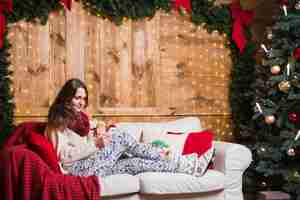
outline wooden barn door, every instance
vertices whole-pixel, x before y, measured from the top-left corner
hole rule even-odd
[[[124,121],[157,121],[168,120],[185,116],[196,116],[201,118],[203,126],[214,130],[220,139],[231,140],[231,125],[228,95],[231,65],[230,51],[224,47],[226,37],[216,32],[210,34],[203,28],[194,26],[187,17],[180,16],[175,13],[157,13],[154,18],[135,22],[124,19],[123,26],[116,26],[111,22],[89,14],[75,1],[71,12],[63,12],[51,14],[49,21],[45,26],[22,22],[10,26],[9,37],[12,44],[10,61],[14,72],[13,85],[16,107],[16,121],[35,120],[44,120],[47,114],[48,109],[60,87],[69,78],[76,77],[84,80],[87,84],[90,95],[90,102],[89,111],[94,116],[105,120]]]

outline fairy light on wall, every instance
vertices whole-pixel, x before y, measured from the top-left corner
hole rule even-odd
[[[170,52],[172,56],[176,52],[179,61],[185,62],[184,69],[178,68],[176,72],[185,76],[182,82],[178,77],[180,93],[175,96],[165,97],[170,102],[179,106],[180,102],[173,102],[179,99],[184,99],[179,95],[187,93],[191,97],[205,96],[205,94],[210,94],[213,98],[218,97],[215,101],[215,104],[220,106],[211,105],[210,101],[202,101],[195,98],[191,100],[193,112],[202,111],[200,106],[204,105],[209,107],[206,112],[217,112],[217,114],[226,114],[228,107],[227,102],[224,102],[226,93],[217,94],[220,89],[228,87],[227,84],[214,83],[216,78],[221,82],[230,75],[230,70],[226,68],[230,65],[230,58],[228,52],[224,47],[224,43],[227,39],[226,33],[221,35],[217,32],[209,33],[201,26],[197,26],[177,14],[161,13],[160,18],[150,20],[157,20],[157,22],[164,20],[168,22],[155,25],[156,21],[148,27],[159,26],[152,29],[147,27],[147,34],[151,34],[149,43],[155,45],[157,33],[164,44],[162,45],[159,53],[162,58],[157,60],[161,68],[165,67],[162,60],[167,57]],[[100,77],[106,76],[111,77],[116,76],[115,79],[107,78],[99,83],[104,89],[111,86],[112,79],[114,83],[117,98],[120,97],[121,84],[115,71],[109,67],[117,65],[115,60],[120,56],[114,46],[115,42],[114,29],[109,21],[97,18],[97,24],[94,20],[89,20],[91,16],[89,12],[79,12],[75,14],[80,18],[80,29],[91,31],[99,30],[104,31],[96,36],[87,34],[85,42],[85,50],[87,55],[87,66],[88,70],[86,74],[89,80],[88,88],[92,90],[94,85],[95,87],[93,70],[99,72],[98,68],[105,66],[110,66],[101,71]],[[216,130],[219,135],[226,135],[231,125],[218,116],[205,116],[203,126]],[[16,63],[22,63],[25,51],[20,46],[15,46],[17,54],[12,54],[10,58]],[[31,44],[27,46],[29,52],[36,49],[33,42],[35,35],[28,35],[28,40]],[[12,32],[9,37],[19,40],[24,40],[23,35]],[[35,61],[32,63],[41,63],[40,57],[33,53],[32,57]],[[122,32],[126,33],[131,30],[126,30],[132,21],[129,20],[124,21],[126,26]],[[54,24],[63,27],[67,25],[63,19]],[[163,69],[167,73],[176,71],[169,65],[167,69]],[[190,108],[188,104],[182,104],[184,111],[188,112]],[[138,90],[137,93],[140,99],[144,90]],[[143,80],[138,80],[137,85],[142,88]],[[24,22],[19,25],[22,29],[27,26]],[[50,20],[56,19],[54,14],[50,14]],[[192,87],[192,91],[185,91],[188,87]],[[155,55],[153,46],[150,53]],[[219,119],[214,124],[212,118]],[[28,28],[36,28],[30,24]],[[168,91],[166,95],[172,95]],[[173,43],[168,43],[169,39]],[[98,28],[91,26],[100,26]],[[71,53],[69,48],[68,53]]]

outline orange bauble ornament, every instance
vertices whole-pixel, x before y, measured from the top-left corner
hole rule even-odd
[[[275,121],[275,116],[273,115],[267,115],[269,116],[265,116],[265,123],[269,124],[273,124]]]
[[[270,70],[272,74],[276,75],[280,73],[281,69],[279,65],[276,65],[272,66]]]

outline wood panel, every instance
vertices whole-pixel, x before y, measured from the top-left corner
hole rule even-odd
[[[111,22],[91,15],[84,10],[78,2],[74,2],[72,11],[52,13],[48,24],[43,26],[22,22],[10,26],[9,37],[12,43],[11,54],[12,67],[14,71],[13,84],[16,106],[16,123],[27,120],[44,120],[47,114],[48,109],[58,90],[67,79],[76,77],[86,81],[89,90],[90,104],[88,110],[94,117],[108,121],[157,121],[170,120],[186,116],[197,116],[201,118],[203,126],[215,130],[218,139],[232,140],[231,125],[231,118],[228,97],[228,86],[230,78],[231,62],[228,49],[224,47],[226,37],[215,32],[211,34],[201,27],[194,26],[189,20],[188,16],[182,17],[175,12],[168,14],[159,12],[150,20],[143,20],[137,21],[125,20],[123,25],[117,26]]]

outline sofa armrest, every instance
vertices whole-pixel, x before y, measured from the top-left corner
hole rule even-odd
[[[243,200],[242,185],[243,172],[247,169],[252,161],[252,154],[250,150],[246,146],[238,144],[226,142],[215,141],[216,156],[215,157],[215,169],[220,171],[224,173],[226,178],[225,185],[225,199],[236,200]]]

